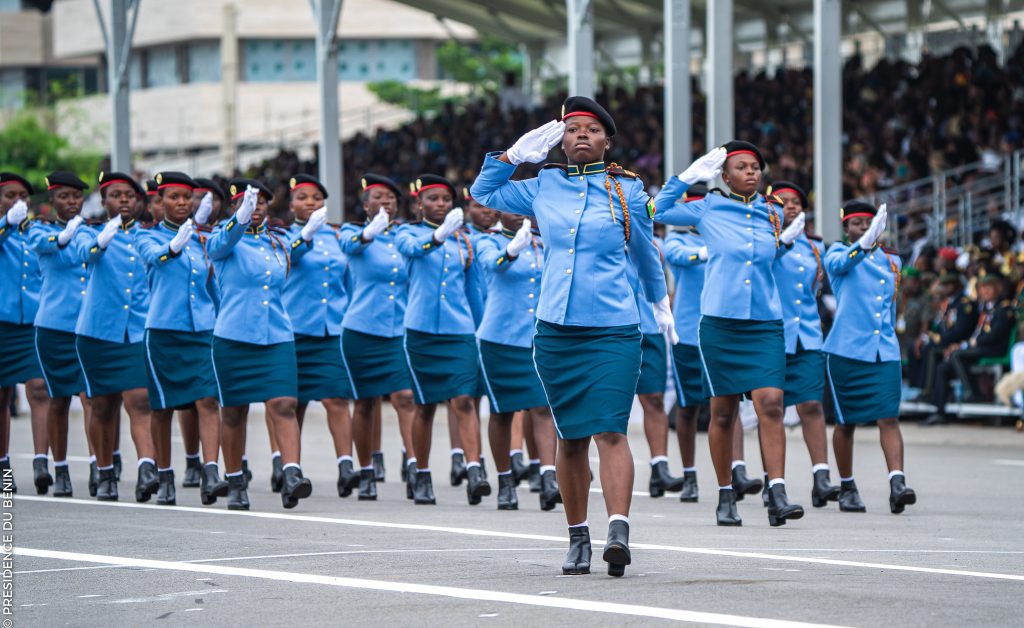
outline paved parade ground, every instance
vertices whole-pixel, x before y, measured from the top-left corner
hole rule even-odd
[[[464,489],[449,487],[446,422],[439,410],[433,464],[438,506],[413,506],[398,479],[400,449],[394,416],[386,406],[384,436],[388,475],[376,503],[336,497],[336,467],[319,405],[307,417],[303,468],[314,484],[314,495],[289,512],[270,491],[267,438],[260,413],[250,417],[248,451],[255,478],[249,489],[252,512],[227,512],[223,498],[216,506],[201,507],[197,489],[180,489],[184,460],[179,440],[175,447],[179,507],[166,507],[132,502],[135,464],[126,421],[121,430],[125,472],[120,487],[122,502],[101,504],[87,496],[87,468],[80,416],[72,416],[71,470],[76,498],[35,497],[31,479],[31,444],[28,419],[15,419],[10,451],[21,492],[13,502],[14,568],[13,618],[13,626],[140,626],[144,625],[305,626],[619,625],[676,621],[738,626],[827,625],[857,626],[1020,625],[1024,573],[1024,435],[1005,428],[905,426],[908,483],[918,492],[919,502],[900,517],[888,514],[888,483],[874,428],[858,431],[856,476],[868,513],[841,514],[834,503],[821,510],[809,507],[810,467],[799,431],[789,431],[788,494],[809,510],[804,519],[772,530],[758,497],[741,502],[742,528],[715,527],[715,486],[704,433],[697,438],[701,502],[685,505],[672,495],[655,500],[646,495],[647,453],[640,425],[631,425],[631,444],[638,463],[631,522],[633,561],[622,580],[607,576],[599,554],[607,520],[596,481],[589,512],[595,550],[592,575],[565,577],[559,569],[567,546],[563,509],[543,513],[524,483],[519,487],[520,511],[497,512],[493,494],[477,507],[467,506]],[[747,433],[748,465],[752,474],[760,471],[754,434]],[[673,473],[681,473],[674,442],[670,456]]]

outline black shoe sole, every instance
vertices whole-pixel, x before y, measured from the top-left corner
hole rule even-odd
[[[615,577],[622,577],[625,572],[625,567],[631,563],[631,556],[628,548],[618,544],[605,547],[602,557],[604,561],[608,563],[608,575]]]
[[[656,488],[649,485],[649,496],[652,498],[659,498],[663,496],[666,491],[662,488]]]
[[[562,571],[563,575],[589,575],[591,572],[589,567],[581,568],[568,569],[563,567]]]
[[[788,514],[780,516],[773,515],[769,515],[769,523],[771,527],[777,527],[785,525],[788,520],[800,520],[804,515],[804,511],[801,509]]]
[[[680,496],[679,501],[683,503],[697,503],[698,501],[698,497],[694,496],[695,497],[688,497]]]
[[[168,506],[172,506],[176,505],[176,500],[174,501],[165,501],[157,500],[156,503],[157,505]]]
[[[227,510],[242,511],[248,511],[249,507],[247,506],[243,506],[229,505]]]
[[[117,496],[112,496],[114,497],[97,497],[98,502],[99,501],[109,501],[114,502],[119,500]]]
[[[376,501],[378,496],[374,495],[364,495],[360,494],[358,497],[358,501]]]
[[[73,497],[73,496],[72,492],[56,492],[56,490],[53,494],[54,497],[61,498],[69,498]]]
[[[415,500],[414,498],[414,503],[417,505],[436,505],[436,500]]]
[[[34,483],[38,495],[43,495],[47,494],[49,487],[53,485],[53,478],[48,475],[35,478]]]
[[[136,488],[135,498],[138,503],[145,503],[149,501],[153,495],[155,495],[159,489],[159,483],[157,482],[151,487],[147,487],[145,486]]]
[[[840,506],[839,510],[841,512],[864,513],[866,512],[866,507],[852,508]]]
[[[890,507],[892,514],[900,514],[904,512],[906,506],[916,504],[916,494],[912,492],[906,492],[898,500],[894,501],[890,499]]]
[[[716,521],[718,526],[725,527],[742,527],[742,520],[736,521],[726,521],[719,519]]]

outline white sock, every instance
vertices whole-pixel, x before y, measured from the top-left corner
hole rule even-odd
[[[719,486],[719,491],[730,491],[734,490],[731,484],[727,484],[729,485]]]
[[[247,455],[242,454],[241,461],[242,459],[243,463],[248,461]]]
[[[694,467],[684,467],[683,470],[685,472],[696,472],[698,468]]]
[[[117,449],[112,452],[112,456],[119,456],[121,452],[119,451],[121,450]]]
[[[283,469],[294,468],[299,469],[301,472],[301,466],[297,463],[290,463],[283,465]]]
[[[186,454],[186,460],[195,460],[200,458],[200,454],[196,453],[198,454]]]
[[[219,469],[218,464],[217,462],[209,462],[205,464],[204,467],[212,466],[216,469]]]
[[[104,471],[113,470],[115,466],[111,465],[104,467],[98,467],[98,471]]]
[[[89,458],[89,462],[91,463],[95,463],[96,461],[96,456],[94,455],[90,455]],[[6,457],[3,459],[6,460]]]
[[[840,477],[840,481],[843,482],[853,482],[855,477],[851,476],[848,478]]]
[[[531,464],[540,464],[540,460],[539,458],[537,459],[530,459],[529,462]]]
[[[451,449],[451,453],[452,455],[459,454],[463,454],[464,456],[464,450],[461,448],[453,448]]]
[[[745,461],[743,460],[734,460],[731,465],[731,469],[735,469],[739,466],[745,466]]]
[[[650,459],[650,465],[653,466],[661,462],[667,462],[668,460],[667,456],[656,456]]]
[[[374,468],[371,463],[371,465],[365,466],[366,467],[361,467],[361,470],[368,470],[372,471]]]
[[[481,466],[480,462],[476,461],[472,461],[474,462],[470,462],[466,463],[466,468],[480,467]]]
[[[6,455],[2,457],[0,457],[0,463],[9,461],[9,457],[10,456]],[[95,458],[96,457],[92,457],[93,461]]]
[[[35,454],[34,456],[34,460],[37,459],[41,459],[48,460],[48,456],[45,454]]]
[[[154,460],[150,458],[140,458],[137,463],[138,467],[145,463],[149,463],[154,465],[155,466],[156,464]]]
[[[829,465],[826,463],[819,463],[812,466],[812,474],[822,470],[829,471]]]
[[[414,457],[410,458],[408,458],[407,462],[407,466],[410,465],[414,465],[417,461],[418,460]]]
[[[54,463],[54,467],[67,467],[68,465],[67,460],[62,460],[64,461],[55,461]]]
[[[888,475],[888,477],[891,481],[891,479],[897,476],[905,476],[904,472],[901,470],[893,470],[895,471],[891,471]]]
[[[512,449],[514,450],[510,450],[510,456],[513,456],[517,454],[521,454],[523,453],[521,449]]]
[[[573,524],[568,525],[568,528],[573,528],[586,527],[588,526],[588,522],[589,521],[585,520],[581,523]]]
[[[776,485],[785,485],[785,480],[782,478],[777,478],[770,480],[768,483],[768,487],[770,488]]]
[[[511,470],[503,472],[497,472],[498,477],[503,476],[508,476],[512,474]]]
[[[539,472],[542,474],[548,471],[548,470],[552,471],[556,471],[556,467],[553,465],[543,465],[542,467],[541,465]]]
[[[337,463],[339,464],[345,461],[353,461],[353,457],[350,455],[342,455],[337,458]]]
[[[417,473],[429,473],[431,469],[427,468],[425,469],[417,469]]]
[[[240,470],[240,471],[232,473],[225,473],[225,478],[236,477],[242,476],[244,472]]]
[[[173,471],[173,467],[170,467],[166,468],[162,468],[164,469],[158,468],[158,472],[160,472]]]
[[[273,451],[271,455],[272,460],[275,458],[279,458],[281,457],[281,453],[278,451]]]
[[[622,521],[628,524],[629,520],[628,516],[618,514],[610,515],[608,520],[610,524],[615,521]]]

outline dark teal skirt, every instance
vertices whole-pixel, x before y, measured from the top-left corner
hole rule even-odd
[[[340,336],[315,336],[295,334],[295,345],[298,374],[298,399],[301,403],[332,398],[349,399],[353,397],[352,386],[342,349],[342,340]]]
[[[42,372],[35,348],[35,335],[33,325],[25,325],[0,322],[0,351],[2,355],[0,362],[0,386],[7,386],[25,382],[31,379],[36,379],[42,377]]]
[[[783,389],[785,382],[785,354],[783,321],[761,321],[702,316],[699,327],[699,347],[702,363],[704,394],[709,397],[747,394],[754,390],[762,388],[774,388]]]
[[[564,326],[538,320],[534,342],[534,361],[552,411],[559,439],[579,439],[606,432],[626,433],[631,408],[639,377],[642,357],[642,335],[637,326],[595,327]]]
[[[149,399],[151,408],[155,410],[184,408],[200,399],[218,397],[218,392],[212,363],[212,332],[191,332],[155,329],[147,329],[145,339]]]
[[[432,334],[406,329],[404,345],[406,359],[417,403],[421,405],[443,402],[462,395],[473,396],[477,393],[479,367],[475,337],[471,334]]]
[[[810,401],[822,402],[824,393],[824,381],[825,355],[819,350],[806,350],[802,349],[798,346],[796,354],[786,354],[786,371],[784,391],[784,405],[787,407]]]
[[[147,388],[147,379],[146,356],[143,342],[131,343],[115,343],[86,336],[78,335],[76,339],[76,350],[85,381],[85,389],[87,397],[92,398],[120,393],[133,389]]]
[[[413,388],[403,349],[403,337],[390,338],[344,329],[342,336],[343,352],[355,399],[373,398]]]
[[[709,400],[704,393],[702,382],[702,375],[700,353],[697,346],[678,344],[672,346],[674,374],[674,379],[677,397],[677,402],[680,407],[691,407],[709,404]]]
[[[240,342],[213,336],[213,362],[221,406],[226,407],[240,406],[282,397],[297,397],[297,362],[294,342],[286,342],[267,345]]]
[[[492,412],[499,413],[509,413],[527,409],[547,406],[547,400],[533,361],[533,349],[495,343],[478,340],[482,377]]]
[[[667,348],[665,337],[659,334],[644,334],[642,338],[642,358],[640,374],[637,385],[636,394],[661,394],[665,392],[668,374],[667,369]]]
[[[77,395],[85,390],[85,383],[76,348],[76,335],[73,333],[37,327],[35,342],[39,362],[50,398],[65,398]]]
[[[851,359],[833,354],[826,354],[827,375],[835,403],[837,424],[859,424],[870,423],[881,419],[898,418],[901,398],[901,363],[897,361],[884,361],[869,362]]]

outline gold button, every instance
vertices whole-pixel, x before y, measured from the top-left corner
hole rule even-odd
[[[329,267],[327,266],[325,266],[324,269],[325,271],[329,271]]]
[[[266,276],[267,275],[271,275],[271,271],[270,270],[266,270],[268,271],[265,271]]]
[[[797,269],[801,272],[802,272],[806,269],[802,266]]]
[[[750,266],[752,265],[752,261],[748,260],[745,264],[748,266]]]
[[[130,288],[126,288],[125,291],[127,293],[131,293],[131,289]]]
[[[134,262],[136,257],[132,256],[128,259],[132,262]]]
[[[393,243],[388,243],[387,246],[387,248],[391,248],[393,247]]]
[[[794,316],[794,321],[799,321],[801,317],[797,316],[795,318]]]
[[[574,229],[576,228],[570,228],[569,231],[570,234],[574,234],[576,230]]]
[[[533,313],[534,311],[534,309],[533,308],[529,308],[528,311],[529,313]]]
[[[445,267],[443,270],[443,272],[447,273],[449,270],[449,268]]]
[[[129,272],[128,275],[129,277],[133,277],[133,273],[131,272]]]
[[[262,305],[266,306],[268,305],[268,301],[264,301],[263,300]]]
[[[392,254],[392,256],[390,257],[394,258],[392,259],[397,258],[397,254]],[[447,258],[447,255],[446,256]]]
[[[398,272],[398,268],[397,267],[393,267],[393,272],[397,273]]]
[[[451,258],[450,257],[450,254],[447,254],[446,252],[445,257],[447,259]],[[392,255],[393,258],[397,256],[393,255]]]
[[[192,296],[191,294],[191,299],[194,300],[196,298],[194,294]]]
[[[535,283],[535,278],[530,278],[529,281],[531,283]],[[84,279],[83,280],[84,282]]]
[[[879,313],[875,313],[876,318],[880,318],[881,316],[881,314]]]
[[[269,288],[269,286],[267,285],[263,285],[263,289],[266,290],[270,289]]]
[[[581,213],[581,210],[577,210],[579,209],[575,210],[576,215]]]
[[[567,275],[571,275],[572,273],[572,269],[570,268],[571,269],[566,269],[566,273]]]
[[[800,303],[801,305],[801,300],[796,298],[795,303],[799,305]]]
[[[124,304],[123,309],[128,310],[129,308],[129,306]]]
[[[268,261],[270,260],[270,257],[269,256],[265,256],[265,260]]]
[[[751,283],[749,279],[746,279],[745,282],[745,284],[749,284]]]
[[[325,303],[327,303],[327,299],[326,298],[322,298],[324,299],[321,299],[321,303],[327,304]]]
[[[536,268],[536,264],[531,264],[530,266],[531,270],[532,268]]]
[[[86,268],[87,266],[87,264],[86,263],[82,263],[82,268]]]
[[[879,301],[883,300],[882,299],[882,296],[876,296],[876,300]]]
[[[883,279],[881,279],[880,282],[880,284],[884,285],[887,282]]]
[[[195,274],[197,274],[197,270],[193,269],[192,268],[192,273]]]
[[[874,330],[874,334],[876,335],[880,335],[878,334],[880,333],[878,329]]]
[[[132,247],[132,245],[131,244],[127,244],[127,248],[131,249]]]
[[[445,298],[447,297],[443,294],[439,297],[443,300],[447,299]]]
[[[568,251],[568,252],[570,255],[574,254],[574,249],[570,248]]]
[[[81,294],[84,295],[86,294],[86,291],[82,290],[84,291],[81,291]]]
[[[27,289],[27,286],[24,286],[23,284],[22,289],[24,291],[28,290]]]
[[[265,248],[261,246],[258,250],[261,252],[265,251]]]
[[[750,219],[752,216],[752,215],[748,213],[747,215],[746,213],[746,218]]]
[[[748,242],[747,245],[748,249],[749,248],[753,246],[753,242]]]
[[[389,295],[389,300],[394,300],[395,297],[393,295]]]
[[[191,285],[194,286],[195,286],[195,281],[191,281]]]
[[[584,176],[580,175],[582,176],[579,176],[579,181],[583,181],[584,180]]]
[[[29,266],[29,263],[28,262],[24,262],[24,266],[27,267]]]
[[[746,231],[751,232],[752,230],[752,228],[749,227],[745,229],[748,230]]]
[[[528,296],[528,298],[533,299],[535,295],[532,293],[531,292]]]
[[[389,284],[390,286],[394,286],[395,284],[395,282],[394,281],[390,281]]]
[[[802,283],[799,283],[795,285],[798,289],[802,289],[804,287]]]
[[[80,277],[80,282],[85,282],[86,280],[86,278],[84,277]]]
[[[445,281],[441,282],[441,286],[444,287],[447,285]]]
[[[586,195],[585,194],[584,192],[580,192],[579,195],[580,198],[582,198]]]
[[[328,285],[328,283],[327,282],[323,282],[322,285],[323,287],[327,287]]]

